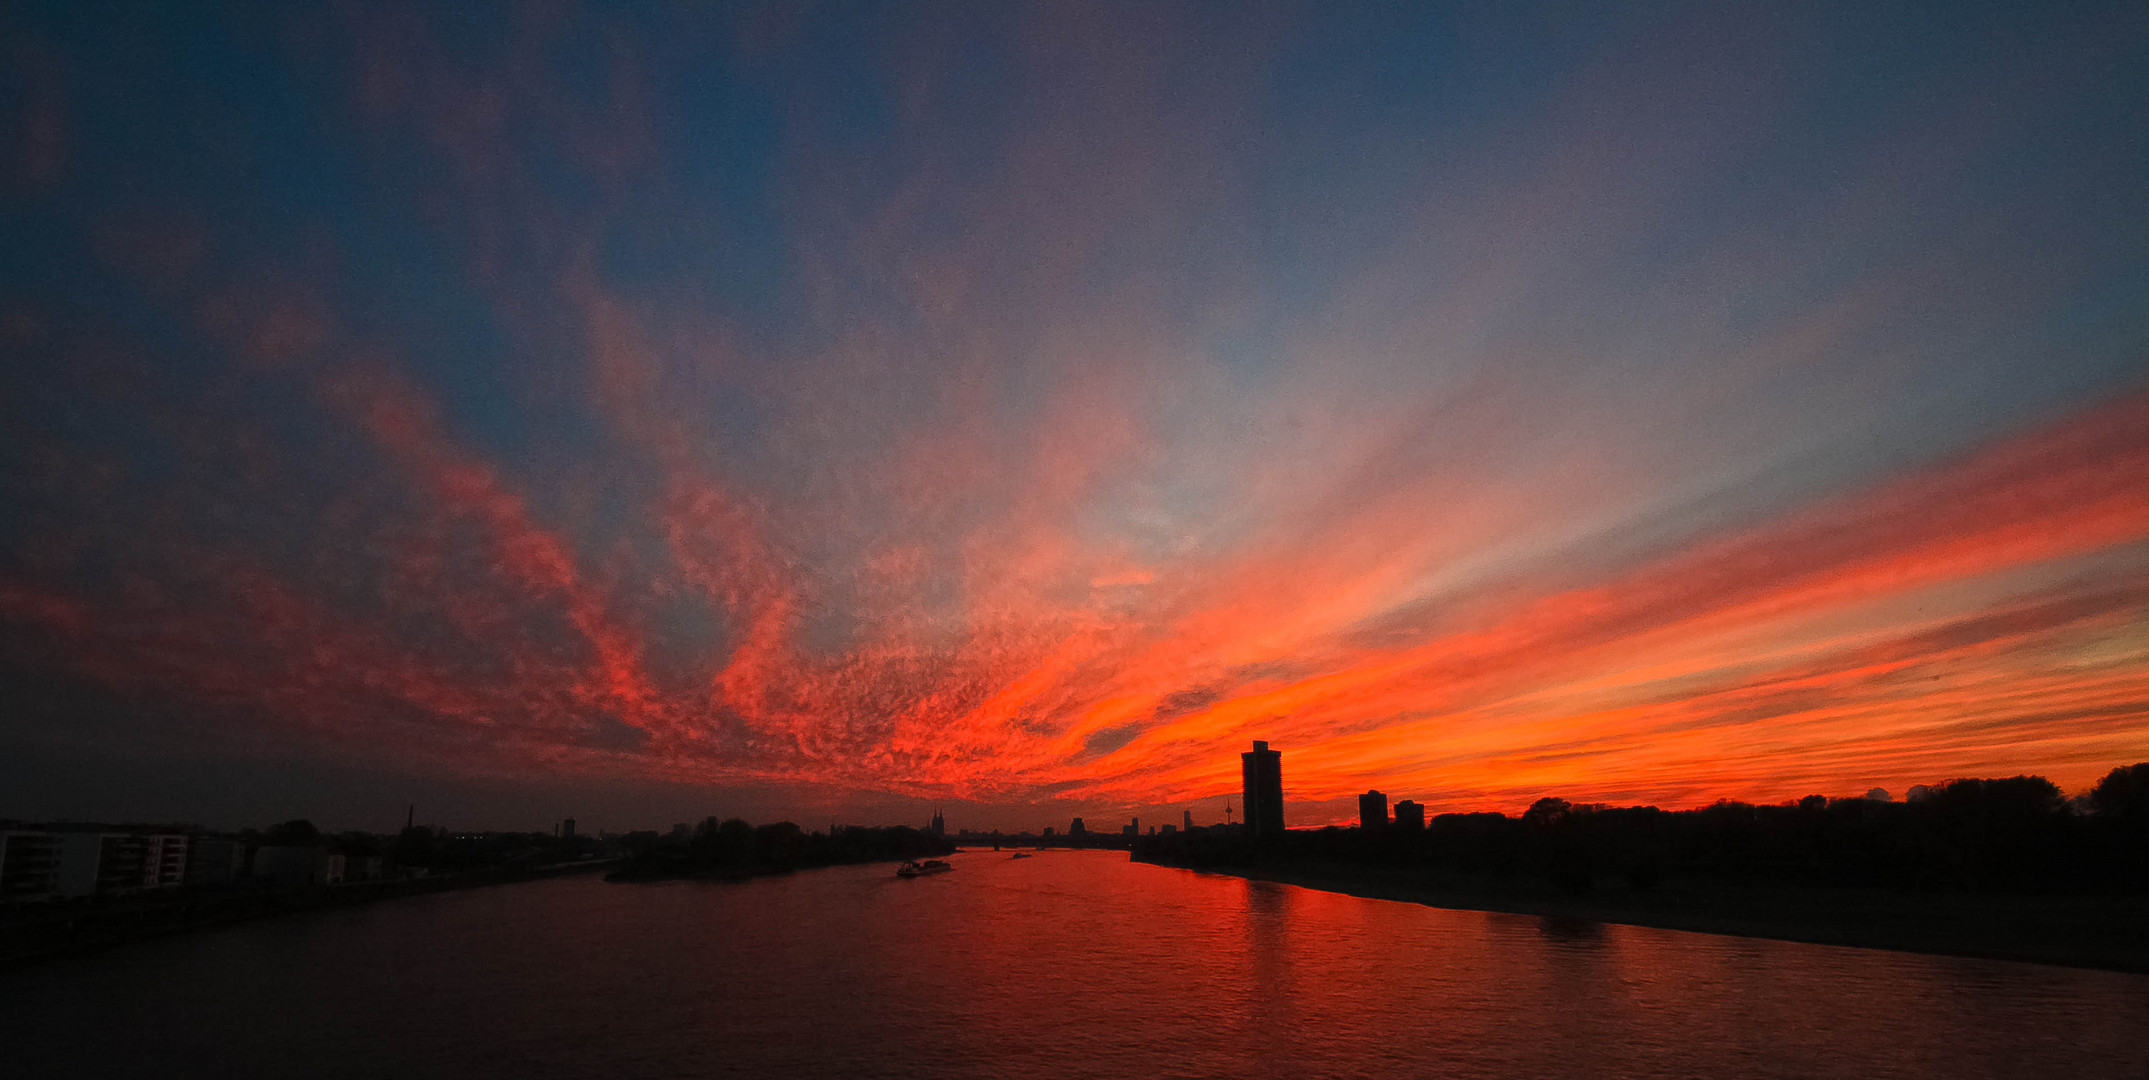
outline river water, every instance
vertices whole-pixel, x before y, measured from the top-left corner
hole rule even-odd
[[[1423,907],[1131,863],[1121,853],[1049,851],[1024,861],[985,851],[955,856],[955,872],[905,882],[884,865],[836,868],[743,882],[616,885],[578,877],[439,894],[255,923],[0,973],[0,1076],[13,1077],[959,1077],[1949,1077],[2149,1077],[2149,977],[2022,964],[1921,956]]]

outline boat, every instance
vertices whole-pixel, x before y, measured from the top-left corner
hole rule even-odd
[[[903,878],[912,878],[949,871],[954,868],[944,860],[926,860],[922,863],[907,860],[897,871],[897,876]]]
[[[1027,859],[1032,857],[1031,853],[1018,852],[1012,855],[1012,859]]]

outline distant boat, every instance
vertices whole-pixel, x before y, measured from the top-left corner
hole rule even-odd
[[[926,860],[922,864],[914,861],[905,862],[897,871],[897,876],[903,878],[912,878],[949,871],[954,868],[944,860]]]
[[[1013,854],[1012,859],[1025,859],[1033,857],[1030,853],[1016,852],[1018,853]]]

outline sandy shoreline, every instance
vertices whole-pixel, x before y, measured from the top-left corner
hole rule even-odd
[[[1392,868],[1333,864],[1195,867],[1155,861],[1168,868],[1241,877],[1371,898],[1449,908],[1575,919],[1754,938],[2037,963],[2149,974],[2149,897],[1988,895],[1807,888],[1774,888],[1674,881],[1655,891],[1563,896],[1529,882],[1471,879]]]

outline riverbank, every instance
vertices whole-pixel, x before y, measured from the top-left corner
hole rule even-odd
[[[1539,882],[1343,864],[1310,864],[1196,867],[1150,859],[1136,859],[1154,865],[1436,907],[1574,919],[1735,936],[2144,973],[2149,973],[2149,897],[2004,895],[1729,885],[1721,882],[1674,880],[1650,891],[1627,890],[1567,896]]]
[[[935,830],[920,830],[904,826],[880,827],[852,826],[807,834],[793,822],[777,822],[756,827],[740,819],[706,819],[691,836],[630,846],[628,857],[605,880],[623,883],[705,879],[737,880],[823,867],[944,857],[957,849],[939,832],[937,815]]]
[[[591,860],[531,867],[492,867],[450,874],[291,889],[261,887],[189,888],[166,892],[145,892],[70,901],[17,904],[0,909],[0,969],[95,951],[144,940],[216,928],[293,913],[357,906],[410,896],[593,872],[617,865],[615,858]]]
[[[667,863],[647,860],[623,861],[619,868],[607,873],[603,880],[617,884],[649,884],[682,881],[744,882],[759,878],[841,866],[902,863],[911,860],[906,856],[874,856],[847,860],[776,864],[697,864],[680,860]]]

